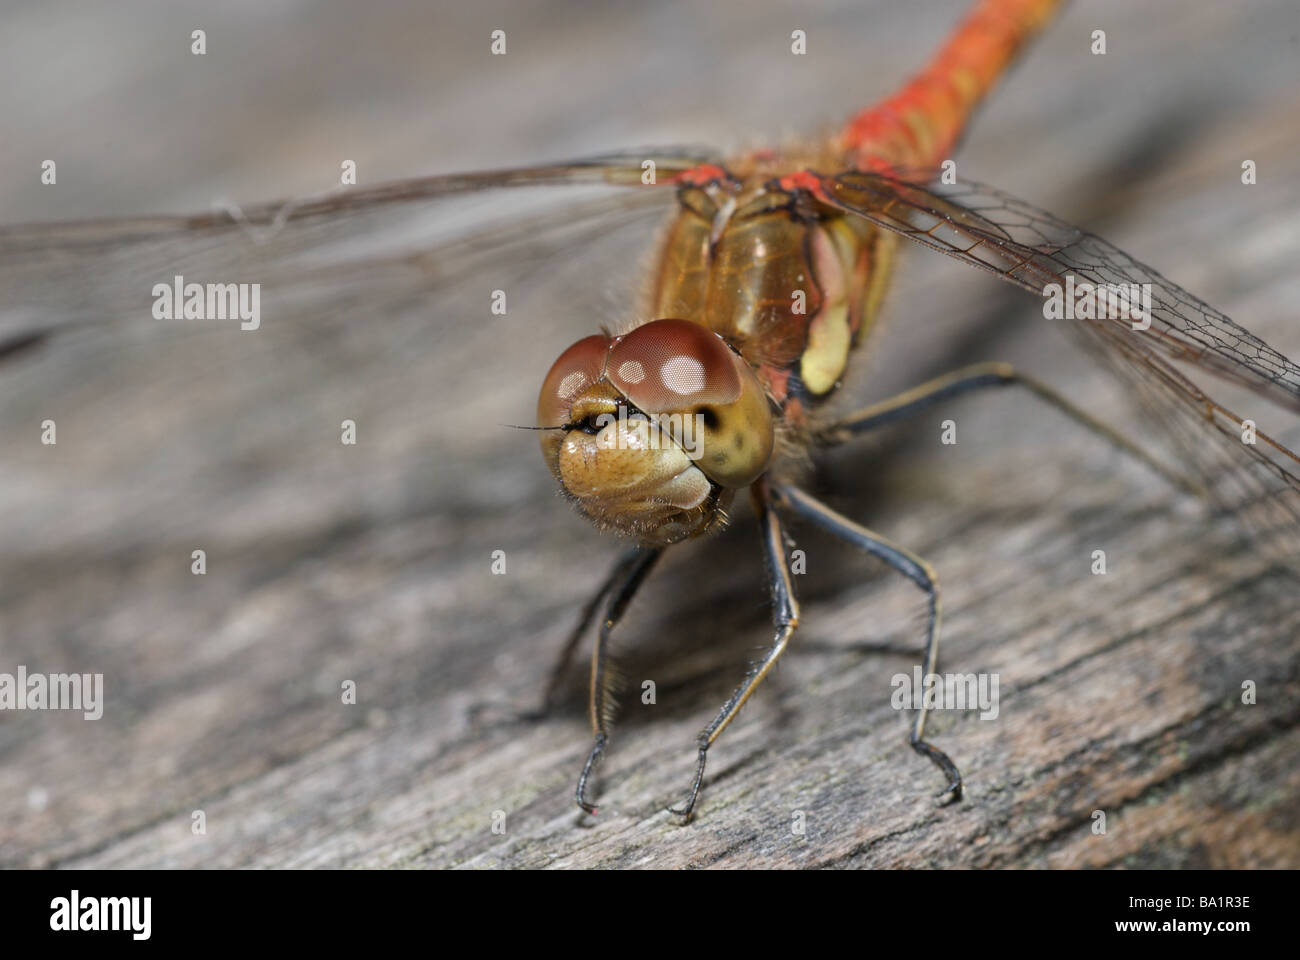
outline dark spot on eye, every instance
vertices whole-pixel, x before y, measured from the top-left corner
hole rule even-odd
[[[720,423],[720,418],[714,409],[705,407],[698,409],[695,413],[702,415],[704,424],[706,428],[712,430],[717,428]]]

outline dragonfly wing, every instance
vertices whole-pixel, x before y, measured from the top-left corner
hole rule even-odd
[[[643,186],[648,162],[654,165],[654,184],[672,184],[676,176],[712,159],[698,152],[660,150],[634,155],[606,155],[560,163],[519,168],[446,174],[386,182],[371,186],[338,186],[311,196],[264,202],[241,208],[220,204],[211,212],[187,215],[164,215],[0,227],[0,254],[17,254],[77,246],[115,245],[136,239],[209,230],[223,232],[236,227],[273,227],[288,222],[406,202],[436,199],[500,189],[549,185],[590,185]]]
[[[972,182],[929,186],[878,174],[851,172],[819,179],[817,199],[1043,296],[1051,285],[1150,285],[1149,327],[1139,330],[1129,316],[1075,318],[1067,327],[1107,361],[1107,367],[1123,377],[1164,428],[1164,435],[1195,470],[1218,505],[1245,518],[1273,551],[1291,563],[1300,559],[1300,458],[1279,440],[1249,429],[1243,418],[1207,395],[1176,364],[1184,362],[1292,410],[1300,410],[1300,367],[1214,308],[1104,240],[999,191]]]
[[[397,519],[478,510],[526,527],[518,483],[549,492],[554,484],[537,454],[535,434],[504,425],[534,423],[537,386],[562,348],[601,325],[626,320],[639,289],[638,268],[663,212],[675,203],[675,190],[640,186],[588,185],[446,192],[432,198],[289,216],[265,234],[227,218],[199,218],[203,226],[181,230],[171,218],[155,224],[54,225],[6,231],[0,244],[0,341],[49,346],[11,351],[0,369],[0,444],[7,451],[0,478],[7,545],[17,561],[50,555],[98,556],[147,544],[164,555],[169,538],[280,548],[302,536],[325,536],[345,517],[366,515],[365,528]],[[179,275],[188,283],[260,283],[260,327],[246,331],[238,318],[155,318],[152,288]],[[362,440],[355,448],[340,441],[344,422],[356,423]],[[56,447],[41,444],[46,422],[58,430]]]
[[[670,184],[676,175],[702,161],[699,153],[661,151],[626,157],[603,157],[546,166],[419,178],[363,187],[341,187],[315,196],[239,207],[229,203],[202,214],[22,225],[0,228],[0,360],[15,356],[72,327],[102,327],[113,321],[149,321],[156,286],[180,275],[198,283],[257,282],[270,297],[293,285],[341,283],[340,264],[366,270],[402,264],[424,267],[426,288],[436,288],[430,277],[450,274],[471,253],[525,240],[542,248],[576,225],[615,221],[672,201],[672,189],[655,190],[642,183],[647,159],[655,162],[655,184]],[[569,186],[577,195],[562,216],[544,212],[543,191],[523,188]],[[511,201],[503,203],[501,191],[511,189]]]
[[[1137,331],[1128,317],[1097,321],[1120,328],[1171,359],[1188,362],[1264,394],[1281,405],[1300,412],[1300,367],[1219,311],[1103,239],[993,188],[967,181],[951,185],[935,184],[928,186],[876,174],[848,172],[820,181],[828,203],[1043,296],[1051,284],[1064,287],[1071,276],[1078,283],[1123,289],[1146,284],[1151,296],[1151,327]]]
[[[1241,418],[1213,400],[1164,358],[1143,350],[1142,345],[1093,324],[1076,324],[1068,328],[1088,348],[1101,356],[1106,367],[1126,383],[1161,430],[1161,435],[1198,474],[1215,503],[1250,527],[1258,543],[1274,557],[1300,567],[1300,461],[1288,445],[1259,431],[1251,443],[1242,442],[1247,434]],[[1289,444],[1295,444],[1295,437],[1285,437]]]

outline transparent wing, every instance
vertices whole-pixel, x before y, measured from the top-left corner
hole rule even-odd
[[[671,184],[675,176],[703,161],[701,153],[660,151],[624,156],[607,156],[553,165],[408,179],[366,187],[339,187],[314,196],[241,207],[228,204],[203,214],[22,225],[0,228],[0,358],[15,355],[69,328],[118,321],[148,321],[154,285],[180,275],[198,282],[257,282],[272,299],[301,283],[339,282],[341,263],[369,270],[402,263],[423,268],[428,278],[454,270],[468,252],[524,237],[533,242],[564,233],[571,226],[671,202],[671,190],[654,190],[643,185],[646,160],[655,162],[655,184]],[[540,214],[536,187],[568,186],[574,195],[565,215]],[[495,239],[466,236],[488,232],[494,220],[501,224]],[[508,188],[515,200],[500,203],[499,192]]]
[[[551,361],[572,341],[635,311],[641,260],[676,192],[641,185],[641,157],[626,164],[597,163],[430,180],[293,203],[196,216],[18,227],[0,232],[0,341],[11,345],[0,371],[0,496],[8,555],[34,565],[69,555],[125,557],[144,545],[204,540],[251,551],[332,535],[334,527],[480,511],[490,520],[528,499],[509,484],[554,485],[537,457],[535,434],[502,426],[533,422],[537,387]],[[156,319],[152,289],[180,275],[188,282],[261,284],[260,328],[246,332],[237,319]],[[357,423],[358,446],[340,444],[342,422]],[[41,444],[42,423],[57,424],[57,446]],[[658,177],[692,165],[693,159],[659,163]],[[426,542],[443,546],[437,522]]]
[[[1063,321],[1129,383],[1163,428],[1163,434],[1196,472],[1217,504],[1245,518],[1274,554],[1294,563],[1300,556],[1300,459],[1286,444],[1244,423],[1252,417],[1239,415],[1210,397],[1178,367],[1183,363],[1240,386],[1287,409],[1300,412],[1300,367],[1214,308],[1104,240],[1003,193],[975,183],[927,186],[878,174],[849,172],[819,179],[815,193],[821,201],[997,276],[1041,296],[1051,284],[1150,285],[1150,327],[1136,330],[1132,319],[1122,316]]]
[[[823,181],[832,204],[860,215],[881,226],[989,272],[1041,296],[1048,284],[1064,284],[1068,275],[1095,284],[1149,284],[1152,298],[1152,322],[1149,330],[1133,330],[1127,318],[1108,321],[1169,358],[1192,363],[1259,391],[1289,409],[1300,410],[1300,367],[1229,318],[1106,241],[992,188],[971,182],[925,187],[879,175],[850,172]]]
[[[0,227],[0,254],[19,256],[74,247],[100,247],[166,235],[188,235],[198,231],[226,231],[239,225],[273,227],[291,221],[359,211],[380,206],[509,188],[545,185],[608,184],[626,186],[642,185],[647,160],[655,164],[657,182],[671,184],[676,176],[700,164],[715,159],[700,152],[655,150],[632,155],[607,155],[554,164],[498,170],[465,172],[393,181],[366,187],[340,186],[313,196],[258,203],[238,210],[224,208],[202,214],[59,222],[55,224],[29,224]]]

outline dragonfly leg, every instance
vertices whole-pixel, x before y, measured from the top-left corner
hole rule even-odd
[[[559,691],[578,645],[590,626],[606,597],[620,580],[624,577],[643,551],[638,547],[632,547],[621,556],[597,591],[587,602],[576,625],[568,637],[564,647],[552,667],[539,708],[531,712],[530,718],[539,718],[549,713],[557,703]]]
[[[833,535],[884,561],[919,586],[927,595],[929,608],[926,646],[923,671],[926,675],[934,673],[937,662],[941,609],[937,578],[933,569],[925,560],[838,513],[797,488],[779,485],[773,492],[779,504],[810,520]],[[947,755],[924,739],[928,707],[923,699],[915,718],[908,742],[915,751],[926,756],[940,768],[948,782],[939,797],[949,796],[954,800],[961,799],[963,783],[959,770]]]
[[[784,531],[764,479],[760,478],[751,488],[756,510],[760,517],[768,576],[773,600],[772,618],[775,629],[775,639],[764,658],[750,669],[745,679],[722,707],[718,714],[697,738],[698,750],[697,768],[688,797],[681,807],[668,809],[688,822],[701,789],[709,748],[737,714],[783,653],[798,624],[799,610],[785,552]]]
[[[575,795],[578,806],[588,813],[595,814],[597,809],[585,799],[587,783],[595,765],[603,754],[607,741],[612,709],[608,668],[608,643],[614,626],[618,623],[633,597],[662,553],[662,548],[647,548],[637,547],[624,556],[584,613],[578,634],[579,636],[602,597],[608,594],[609,598],[593,654],[590,689],[590,716],[595,739],[580,776]]]
[[[472,721],[478,723],[485,716],[495,716],[496,723],[532,723],[547,717],[559,702],[559,692],[576,648],[593,621],[605,598],[638,557],[641,548],[633,547],[622,555],[598,590],[586,603],[578,621],[553,665],[542,697],[533,707],[516,704],[484,703],[471,707],[469,713]]]
[[[869,406],[830,425],[818,432],[816,439],[820,445],[836,445],[858,435],[914,415],[940,402],[977,389],[1019,385],[1155,471],[1175,486],[1199,497],[1207,496],[1204,487],[1194,480],[1171,469],[1118,431],[1094,417],[1039,380],[1022,373],[1009,363],[989,362],[964,367]]]

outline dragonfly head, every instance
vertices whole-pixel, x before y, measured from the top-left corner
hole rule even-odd
[[[753,482],[766,470],[775,443],[771,404],[748,363],[707,327],[684,320],[662,319],[643,324],[624,336],[591,335],[570,346],[548,372],[538,400],[538,423],[543,429],[541,444],[546,463],[566,494],[597,524],[647,544],[666,545],[704,532],[720,523],[735,491]]]

